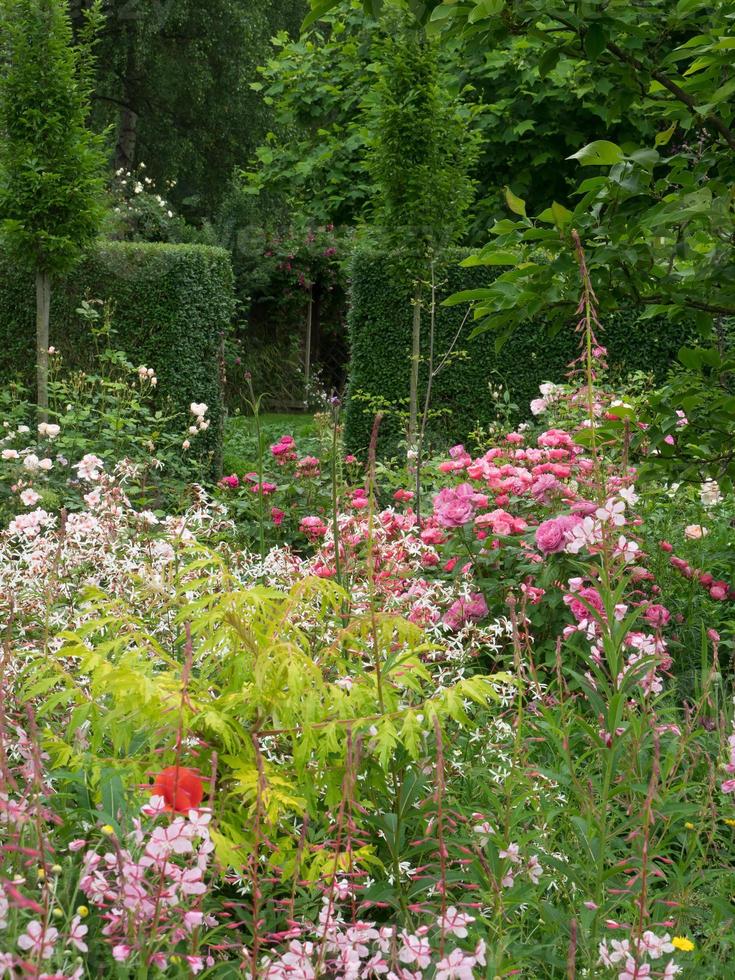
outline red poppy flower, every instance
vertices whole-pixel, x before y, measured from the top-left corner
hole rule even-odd
[[[190,810],[198,808],[201,803],[204,793],[203,782],[195,770],[182,767],[172,766],[165,769],[155,777],[152,794],[163,798],[166,804],[166,810],[182,813],[186,813]]]

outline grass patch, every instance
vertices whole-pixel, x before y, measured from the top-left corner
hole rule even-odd
[[[226,422],[224,444],[224,473],[241,475],[257,469],[257,444],[255,420],[252,414],[231,416]],[[296,439],[301,455],[310,454],[319,455],[319,442],[317,429],[313,415],[305,413],[265,413],[260,416],[260,424],[266,448],[276,441],[281,435],[290,434]]]

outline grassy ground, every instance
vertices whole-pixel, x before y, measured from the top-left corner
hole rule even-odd
[[[238,415],[228,419],[225,431],[224,450],[224,473],[229,474],[235,473],[239,475],[257,469],[257,446],[255,422],[253,415]],[[280,436],[287,434],[291,435],[296,439],[302,454],[309,452],[317,453],[312,443],[317,441],[317,434],[313,416],[307,413],[265,413],[260,416],[260,423],[267,446],[277,441]]]

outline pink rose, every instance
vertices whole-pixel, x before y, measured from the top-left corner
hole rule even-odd
[[[434,499],[434,513],[439,524],[444,527],[460,527],[472,521],[474,517],[477,505],[475,492],[472,486],[466,482],[455,488],[444,488]]]
[[[488,614],[488,608],[484,596],[480,593],[474,593],[467,599],[459,599],[455,601],[444,615],[442,621],[455,632],[468,622],[478,622]]]
[[[566,543],[566,537],[564,532],[564,528],[558,519],[552,518],[540,524],[536,531],[535,540],[539,550],[546,554],[554,553],[562,551]]]
[[[660,604],[650,604],[643,617],[654,627],[664,627],[669,621],[671,617],[670,611]]]
[[[314,516],[308,516],[301,519],[300,524],[300,529],[312,540],[322,537],[326,534],[327,528],[321,518]]]

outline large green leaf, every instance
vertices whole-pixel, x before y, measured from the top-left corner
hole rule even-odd
[[[584,146],[566,159],[577,159],[582,166],[610,166],[622,162],[625,158],[623,151],[618,145],[607,140],[598,140]]]

